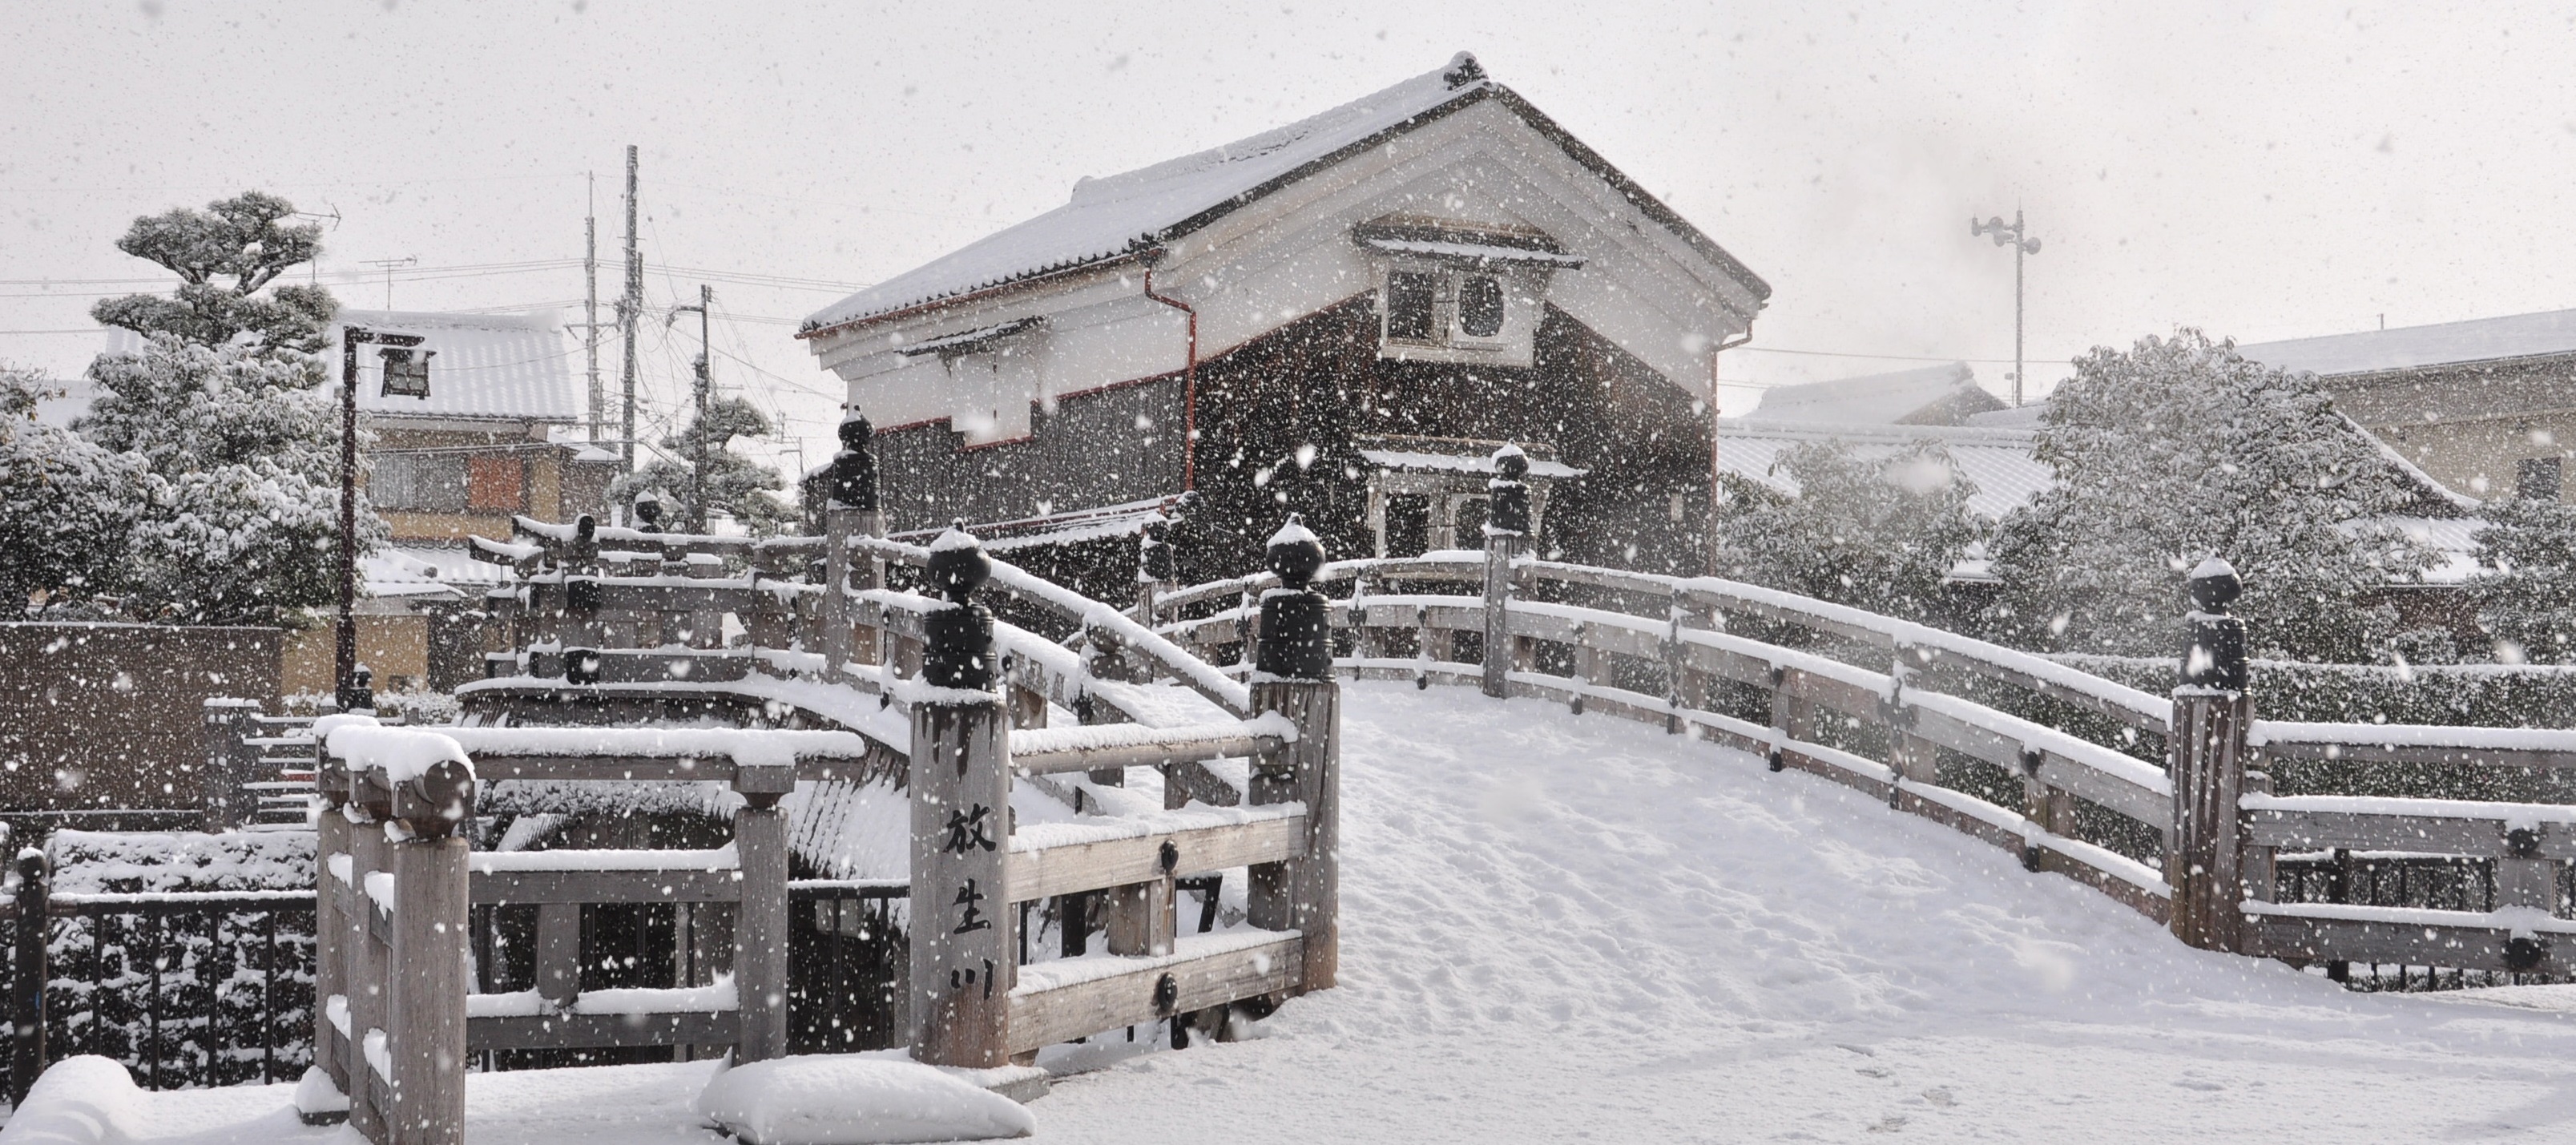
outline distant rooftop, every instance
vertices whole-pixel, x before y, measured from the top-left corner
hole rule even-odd
[[[1998,520],[2054,483],[2054,471],[2033,456],[2034,434],[2021,430],[1941,426],[1857,425],[1846,423],[1797,423],[1746,418],[1721,420],[1717,435],[1718,466],[1724,471],[1793,497],[1800,491],[1786,472],[1774,468],[1784,455],[1801,443],[1839,441],[1851,447],[1855,456],[1866,459],[1888,458],[1927,440],[1946,448],[1960,475],[1977,487],[1966,503],[1970,512],[1989,521]]]
[[[1757,408],[1746,415],[1747,420],[1766,422],[1828,423],[1854,425],[1959,424],[1976,414],[2004,408],[2002,402],[1976,385],[1973,372],[1965,363],[1951,363],[1865,376],[1775,387],[1765,391]]]
[[[359,409],[378,415],[574,423],[584,418],[584,393],[573,366],[581,347],[563,334],[556,314],[474,314],[343,309],[334,317],[324,355],[336,382],[339,365],[338,331],[349,325],[423,335],[423,347],[438,352],[431,362],[428,398],[383,394],[380,361],[363,346],[360,355]]]
[[[2576,310],[2561,310],[2430,325],[2241,345],[2237,353],[2250,360],[2283,369],[2333,376],[2561,354],[2576,353]]]

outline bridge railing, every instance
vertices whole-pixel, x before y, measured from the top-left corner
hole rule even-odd
[[[1812,771],[2021,854],[2026,866],[2070,875],[2169,925],[2194,944],[2324,966],[2340,979],[2352,962],[2564,977],[2576,972],[2576,806],[2376,797],[2342,790],[2273,795],[2267,762],[2317,760],[2459,769],[2576,769],[2576,730],[2259,722],[2242,687],[2186,686],[2162,697],[2037,656],[1923,625],[1720,578],[1662,576],[1533,559],[1508,535],[1481,553],[1334,562],[1317,579],[1349,585],[1333,616],[1348,645],[1336,666],[1355,676],[1483,686],[1490,693],[1541,697],[1729,744],[1786,769]],[[1253,600],[1271,584],[1257,575],[1161,592],[1165,635],[1220,663],[1259,634]],[[1998,705],[2012,691],[2094,718],[2053,725]],[[2414,863],[2451,873],[2433,894],[2375,874]],[[1788,630],[1808,633],[1807,642],[1775,643]],[[2235,624],[2219,607],[2199,619]]]

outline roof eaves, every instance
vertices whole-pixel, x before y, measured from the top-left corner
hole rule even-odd
[[[852,316],[829,324],[804,327],[793,336],[801,340],[846,332],[862,326],[904,319],[1025,289],[1035,289],[1072,274],[1138,261],[1152,261],[1162,253],[1160,247],[1150,242],[1150,235],[1131,240],[1128,250],[1061,262],[960,291],[935,295],[875,313]]]

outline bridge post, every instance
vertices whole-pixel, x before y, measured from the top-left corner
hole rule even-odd
[[[342,1014],[349,1015],[349,948],[355,923],[341,909],[343,898],[333,866],[334,856],[349,856],[354,878],[355,859],[352,853],[353,824],[346,808],[350,792],[345,766],[322,745],[318,745],[316,784],[320,805],[316,823],[316,918],[314,946],[313,1058],[339,1092],[355,1101],[348,1046],[330,1016],[332,999],[338,998]],[[306,1124],[323,1124],[347,1119],[347,1109],[298,1109]],[[354,939],[364,942],[362,931]]]
[[[2243,885],[2240,866],[2239,801],[2245,778],[2248,734],[2252,716],[2247,696],[2244,622],[2228,614],[2227,607],[2242,591],[2241,579],[2227,562],[2213,555],[2194,570],[2187,585],[2195,609],[2189,614],[2189,636],[2174,691],[2169,737],[2169,763],[2173,789],[2172,824],[2164,843],[2165,872],[2172,891],[2170,925],[2175,936],[2197,948],[2233,951],[2241,948]]]
[[[1488,481],[1489,501],[1485,532],[1484,620],[1482,692],[1497,699],[1508,695],[1509,674],[1519,658],[1509,630],[1509,603],[1512,592],[1512,562],[1520,554],[1530,528],[1529,491],[1521,479],[1528,471],[1527,457],[1516,445],[1506,444],[1491,457],[1496,476]]]
[[[740,883],[733,929],[733,968],[738,1020],[737,1060],[744,1063],[786,1056],[789,928],[788,891],[789,855],[787,814],[778,803],[796,787],[792,763],[738,764],[733,787],[746,801],[732,817]]]
[[[994,688],[993,614],[970,599],[991,573],[991,563],[972,536],[953,528],[932,543],[927,570],[930,583],[949,603],[926,616],[920,692],[912,706],[909,798],[911,811],[910,974],[912,1056],[927,1064],[990,1069],[1008,1064],[1009,996],[1015,981],[1016,921],[1004,875],[1011,828],[1008,714]]]
[[[470,767],[450,758],[426,768],[417,777],[389,781],[392,819],[401,825],[404,839],[384,845],[394,896],[385,969],[389,1109],[380,1109],[389,1145],[462,1145],[468,1041],[467,1006],[470,980],[468,844],[459,828],[473,817],[474,783]]]
[[[1269,542],[1267,559],[1282,584],[1262,602],[1262,628],[1250,700],[1254,712],[1279,712],[1298,728],[1296,741],[1255,759],[1249,798],[1254,805],[1299,801],[1306,808],[1306,835],[1302,858],[1251,867],[1247,895],[1249,921],[1258,928],[1302,931],[1305,954],[1296,993],[1332,988],[1337,977],[1339,684],[1333,679],[1327,623],[1331,602],[1308,586],[1325,561],[1321,544],[1294,516]]]
[[[881,571],[874,557],[852,563],[847,542],[852,535],[883,537],[884,524],[878,496],[877,471],[869,446],[874,429],[866,417],[854,414],[839,425],[841,447],[832,460],[825,517],[827,590],[823,598],[824,652],[828,675],[837,678],[845,662],[879,663],[875,640],[856,638],[847,593],[852,589],[881,588]]]

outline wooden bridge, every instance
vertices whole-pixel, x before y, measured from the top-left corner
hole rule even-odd
[[[867,513],[835,509],[828,535],[755,541],[522,521],[515,541],[479,544],[523,576],[492,599],[514,647],[463,693],[465,727],[397,730],[344,720],[323,726],[320,1058],[372,1141],[456,1141],[467,1055],[498,1047],[730,1046],[746,1061],[784,1053],[788,860],[782,803],[804,784],[896,781],[909,801],[907,1040],[922,1062],[1008,1072],[1048,1045],[1159,1021],[1214,1036],[1335,979],[1338,675],[1465,687],[1644,722],[1840,783],[2003,848],[2169,925],[2180,942],[2303,965],[2384,962],[2554,976],[2576,973],[2566,876],[2576,852],[2576,807],[2272,791],[2264,766],[2280,759],[2518,769],[2576,767],[2576,731],[2261,722],[2246,691],[2232,572],[2216,562],[2200,570],[2180,685],[2160,696],[1956,634],[1750,585],[1562,564],[1529,555],[1506,470],[1484,551],[1331,563],[1292,518],[1259,575],[1183,588],[1147,576],[1132,610],[1090,600],[989,557],[960,532],[924,548],[884,540]],[[711,850],[471,853],[458,834],[485,782],[537,779],[720,784],[732,794],[732,841]],[[705,984],[584,996],[575,965],[581,903],[714,903],[732,910],[728,975]],[[2482,865],[2492,889],[2482,910],[2318,901],[2286,867],[2392,850]],[[481,903],[537,904],[537,984],[514,994],[471,991],[468,914]],[[1184,934],[1175,896],[1190,878],[1240,869],[1249,883],[1243,926]],[[1041,901],[1066,920],[1064,957],[1027,965],[1018,905]],[[1015,785],[1056,798],[1076,812],[1069,822],[1017,825]],[[1163,774],[1160,808],[1111,797],[1135,767]],[[1094,921],[1105,922],[1107,951],[1083,950]],[[1080,726],[1046,727],[1050,709],[1076,713]],[[1175,720],[1175,691],[1202,714]]]

